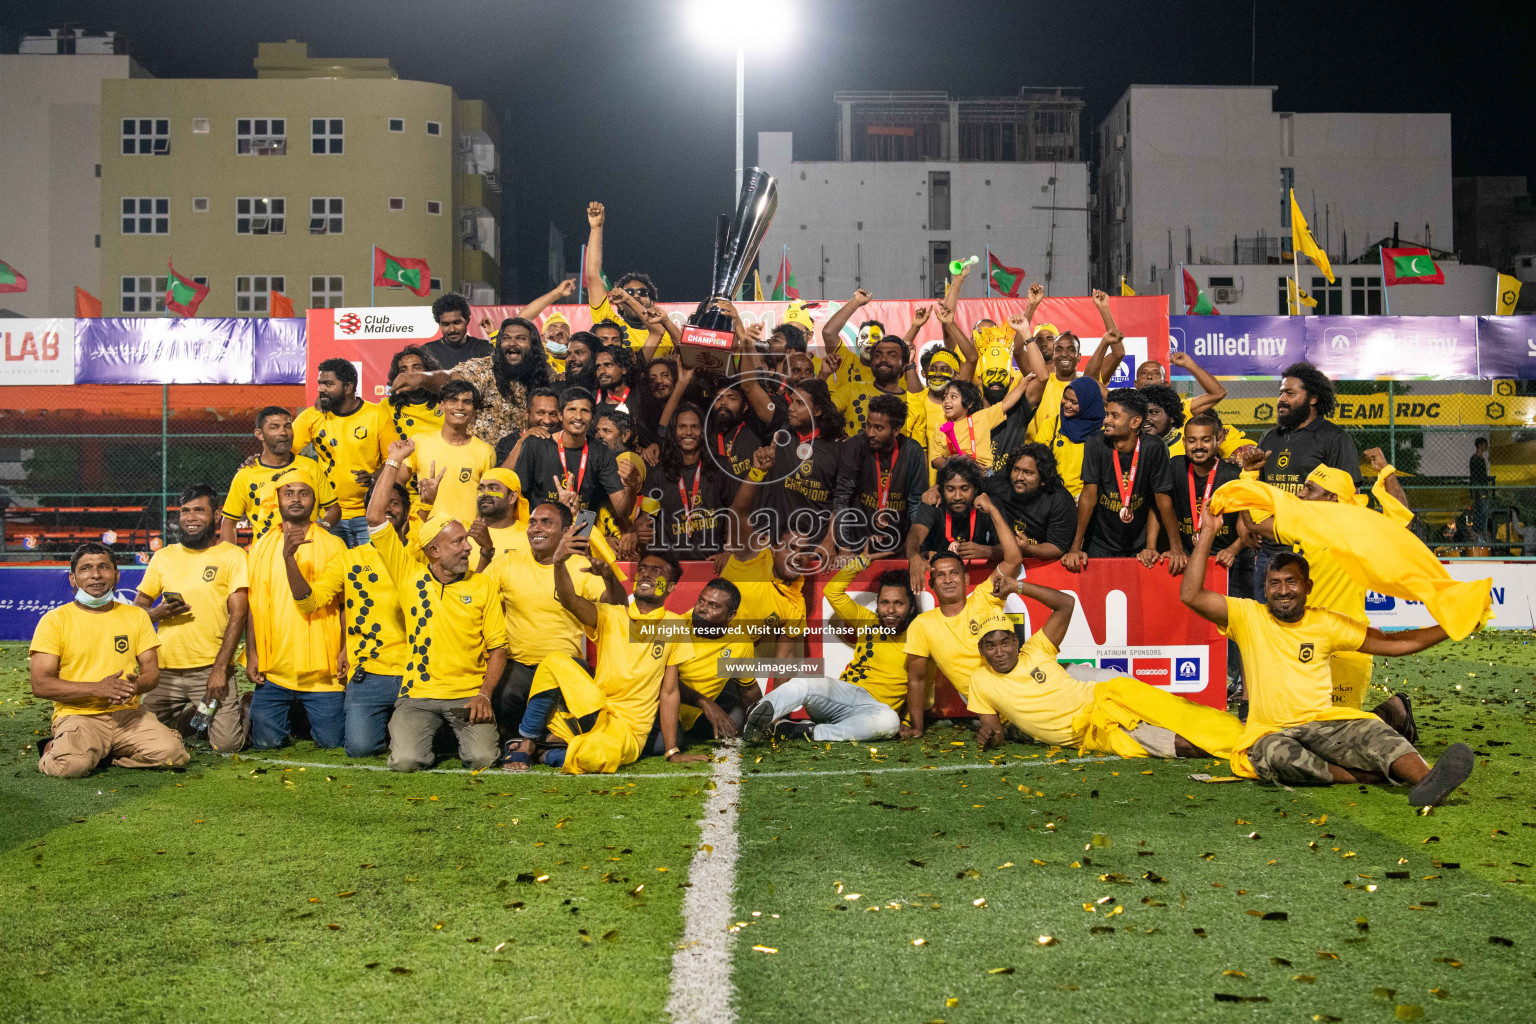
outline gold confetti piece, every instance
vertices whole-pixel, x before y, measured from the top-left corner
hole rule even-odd
[[[1424,1016],[1423,1006],[1406,1004],[1399,1004],[1395,1006],[1394,1015],[1396,1020],[1420,1019]]]
[[[1110,910],[1106,916],[1114,916],[1123,913],[1124,909],[1124,906],[1117,906]]]
[[[1078,869],[1082,867],[1081,863],[1077,861],[1072,861],[1068,866],[1073,869]]]
[[[1315,983],[1317,979],[1315,976],[1304,974],[1297,974],[1292,976],[1293,981],[1309,984]]]
[[[350,897],[356,894],[355,891],[350,890],[337,893],[337,897],[341,898],[345,898]]]
[[[845,894],[843,898],[849,901],[855,901],[861,898],[861,894],[857,893],[853,893],[849,894]]]
[[[946,1008],[952,1008],[959,1005],[959,999],[955,997],[948,997],[945,1001]]]
[[[1085,912],[1092,913],[1096,913],[1098,908],[1092,903],[1083,903],[1082,907]]]
[[[991,975],[1007,975],[1015,973],[1015,967],[1007,966],[1009,967],[1004,967],[989,969],[988,973]]]
[[[446,922],[439,921],[434,924],[435,930],[440,930],[445,927]]]
[[[980,908],[986,907],[986,898],[979,898],[973,901],[973,906]]]
[[[918,947],[924,946],[926,944],[926,940],[923,938],[917,938],[911,941],[911,945]]]
[[[775,954],[778,952],[778,948],[761,945],[755,945],[751,948],[755,951],[771,954]]]
[[[1059,944],[1053,936],[1046,935],[1041,935],[1036,940],[1038,945],[1045,946],[1051,946]]]
[[[700,850],[707,853],[712,853],[714,849],[713,845],[707,844],[701,844]]]
[[[1032,863],[1037,866],[1046,866],[1046,862],[1037,858],[1032,860]]]
[[[1242,978],[1246,979],[1246,973],[1240,970],[1226,970],[1222,972],[1223,976],[1228,976]]]
[[[1377,987],[1373,989],[1373,996],[1380,999],[1391,1000],[1395,998],[1395,989],[1384,987]]]
[[[996,870],[1001,870],[1011,868],[1015,866],[1013,862],[1010,861],[998,866]]]
[[[318,898],[314,898],[312,897],[308,899],[308,903],[319,903],[322,901]]]
[[[1450,995],[1449,991],[1441,988],[1435,988],[1428,991],[1433,995],[1440,999],[1447,999]]]
[[[1097,847],[1108,848],[1113,846],[1112,838],[1109,835],[1101,833],[1094,833],[1091,840],[1091,845]]]
[[[336,923],[328,923],[327,926],[328,929],[333,931],[340,930],[341,926]]]
[[[1453,958],[1435,958],[1435,962],[1443,963],[1454,969],[1460,969],[1464,967],[1463,962]]]

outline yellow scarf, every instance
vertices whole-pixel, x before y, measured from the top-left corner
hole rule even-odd
[[[1328,548],[1346,575],[1369,590],[1399,598],[1424,602],[1428,611],[1454,641],[1462,639],[1486,623],[1490,608],[1491,579],[1456,581],[1427,547],[1398,521],[1358,505],[1329,502],[1303,502],[1299,498],[1257,481],[1239,480],[1222,485],[1212,497],[1210,507],[1213,513],[1246,510],[1273,514],[1277,539],[1315,549]]]
[[[283,533],[279,525],[268,532],[247,551],[250,585],[249,602],[260,670],[267,672],[278,666],[285,677],[290,671],[302,689],[320,688],[334,681],[336,661],[342,642],[341,618],[334,604],[306,616],[299,612],[287,583],[283,557]],[[322,527],[310,524],[307,537],[310,542],[298,548],[295,557],[305,580],[313,581],[334,556],[345,550],[345,544]]]

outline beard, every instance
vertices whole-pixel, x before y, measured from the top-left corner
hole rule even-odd
[[[324,395],[318,395],[316,401],[316,406],[321,412],[326,413],[334,412],[340,403]]]
[[[994,405],[1002,401],[1009,391],[1005,386],[988,386],[983,392],[985,399],[989,405]]]
[[[1296,429],[1305,421],[1310,411],[1310,404],[1306,405],[1293,406],[1287,411],[1282,413],[1277,410],[1277,424],[1287,429]]]
[[[194,533],[182,527],[182,542],[185,546],[196,549],[206,547],[216,534],[218,524],[216,520],[212,520],[200,532]]]
[[[716,624],[700,619],[696,612],[692,616],[692,625],[694,633],[699,636],[711,639],[723,636],[726,632],[726,625]]]
[[[1289,611],[1283,611],[1273,603],[1268,604],[1269,613],[1278,621],[1288,623],[1293,623],[1298,621],[1304,616],[1306,608],[1304,603],[1298,602],[1294,609]]]

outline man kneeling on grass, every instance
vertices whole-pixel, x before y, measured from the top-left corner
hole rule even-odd
[[[159,641],[144,609],[115,601],[118,572],[109,549],[97,542],[80,546],[71,557],[69,581],[76,588],[74,601],[51,610],[41,618],[30,644],[30,678],[33,695],[54,701],[53,736],[39,744],[39,770],[47,776],[81,778],[110,755],[118,767],[138,768],[183,765],[190,759],[178,734],[160,723],[153,714],[140,706],[140,694],[153,690],[159,679],[157,652]]]
[[[1371,712],[1332,703],[1332,657],[1336,652],[1358,651],[1368,655],[1398,656],[1417,653],[1447,638],[1441,626],[1398,632],[1389,637],[1365,623],[1328,610],[1306,607],[1312,587],[1307,559],[1292,552],[1280,552],[1269,562],[1264,578],[1265,603],[1227,596],[1204,589],[1207,561],[1224,516],[1207,513],[1181,584],[1181,601],[1236,642],[1242,655],[1249,696],[1249,717],[1232,758],[1234,774],[1295,786],[1341,783],[1410,783],[1409,802],[1416,807],[1440,804],[1471,775],[1474,754],[1466,744],[1452,744],[1432,768],[1406,739]]]
[[[981,720],[977,741],[983,749],[1003,740],[1003,718],[1037,742],[1129,757],[1231,757],[1243,726],[1235,717],[1128,677],[1090,683],[1073,678],[1056,659],[1076,605],[1073,595],[1010,578],[997,573],[989,583],[1000,600],[1013,593],[1045,604],[1051,615],[1021,649],[1013,622],[998,609],[979,624],[979,650],[986,664],[971,677],[967,705]]]

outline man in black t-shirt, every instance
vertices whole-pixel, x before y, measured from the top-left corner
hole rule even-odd
[[[752,466],[753,452],[772,441],[774,424],[763,421],[743,393],[743,384],[730,384],[720,391],[709,407],[705,433],[706,442],[705,455],[719,471],[726,488],[724,496],[727,501],[733,500],[739,482],[746,477]]]
[[[780,531],[822,542],[832,517],[833,495],[843,444],[843,415],[834,407],[824,380],[812,379],[787,390],[784,398],[788,443],[777,448],[773,467],[768,474],[768,480],[777,484],[758,488],[757,507],[774,509]]]
[[[1077,512],[1076,502],[1061,481],[1054,456],[1049,446],[1038,443],[1025,443],[1010,459],[1006,455],[995,464],[1007,471],[995,471],[987,481],[987,493],[1000,508],[1013,530],[1025,559],[1057,560],[1070,548],[1075,531]]]
[[[1207,502],[1217,488],[1240,477],[1240,472],[1236,466],[1219,458],[1220,419],[1209,413],[1201,413],[1190,418],[1183,426],[1185,453],[1172,458],[1170,468],[1173,486],[1172,500],[1183,546],[1192,551]],[[1237,516],[1225,517],[1213,546],[1214,555],[1220,565],[1231,568],[1243,547],[1238,537]]]
[[[879,394],[870,399],[866,412],[864,429],[844,443],[834,494],[835,543],[840,551],[880,556],[900,552],[929,477],[924,447],[909,437],[902,436],[907,410],[906,400],[895,395]]]
[[[999,534],[1011,528],[995,505],[987,496],[982,471],[975,461],[967,456],[953,456],[938,472],[936,487],[940,505],[921,504],[913,515],[913,522],[906,539],[906,554],[915,572],[926,571],[926,558],[939,551],[952,551],[967,560],[999,560],[1002,556]]]
[[[628,528],[629,499],[619,475],[614,455],[604,444],[588,434],[594,412],[591,392],[571,386],[560,397],[561,429],[550,438],[525,436],[515,467],[524,494],[533,506],[546,502],[559,502],[566,493],[574,492],[580,509],[609,507],[621,528]]]
[[[1108,393],[1102,431],[1085,439],[1076,531],[1072,546],[1061,561],[1072,572],[1082,571],[1090,557],[1137,557],[1148,568],[1160,559],[1156,546],[1158,526],[1168,535],[1170,574],[1179,575],[1188,559],[1178,532],[1171,497],[1173,487],[1166,444],[1141,432],[1148,405],[1148,399],[1134,388],[1118,388]]]
[[[450,370],[468,360],[486,357],[492,354],[492,345],[487,340],[468,336],[471,311],[469,304],[463,296],[453,293],[448,293],[435,300],[432,306],[432,315],[440,330],[440,337],[421,346],[436,362],[441,370]]]

